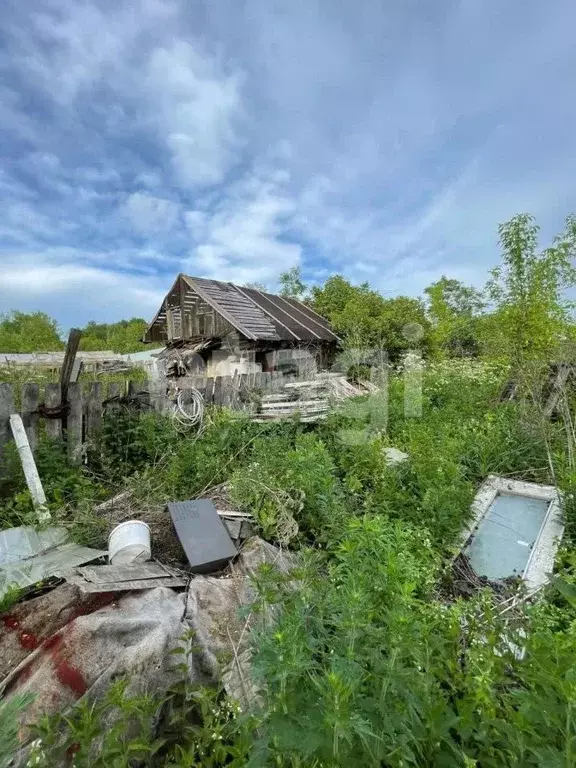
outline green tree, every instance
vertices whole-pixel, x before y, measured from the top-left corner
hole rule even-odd
[[[443,353],[447,353],[453,356],[464,356],[475,355],[479,352],[478,331],[478,321],[485,304],[481,293],[471,286],[467,286],[457,280],[442,276],[439,280],[426,288],[424,292],[427,298],[427,313],[431,322],[431,341],[434,347]]]
[[[80,350],[87,351],[109,350],[124,354],[150,348],[141,342],[148,324],[143,318],[133,318],[129,320],[123,320],[112,324],[89,322],[84,329],[80,345]]]
[[[340,275],[334,275],[322,286],[312,288],[312,307],[320,314],[326,317],[347,343],[356,346],[381,348],[386,350],[391,360],[396,361],[403,352],[416,347],[422,348],[427,351],[429,344],[429,322],[426,317],[423,303],[418,299],[403,296],[387,299],[364,283],[356,287]]]
[[[289,298],[293,298],[299,300],[303,300],[307,291],[307,287],[302,278],[301,269],[299,266],[295,266],[280,274],[279,281],[281,286],[280,295]]]
[[[12,311],[11,313],[0,315],[0,352],[13,353],[47,352],[60,350],[64,347],[56,321],[43,312],[26,313],[18,311]]]
[[[487,286],[488,294],[495,306],[492,329],[497,329],[493,341],[518,367],[528,360],[550,360],[559,354],[562,347],[570,338],[573,332],[573,303],[566,298],[566,290],[576,285],[576,271],[572,263],[576,252],[576,215],[567,217],[564,232],[555,238],[551,247],[538,251],[538,228],[533,217],[527,214],[520,214],[500,226],[499,231],[502,250],[502,264],[493,269]]]
[[[344,311],[347,304],[360,296],[370,292],[369,284],[364,283],[360,286],[354,286],[341,275],[336,274],[332,276],[321,286],[313,286],[312,290],[311,303],[314,310],[334,324],[337,315]]]

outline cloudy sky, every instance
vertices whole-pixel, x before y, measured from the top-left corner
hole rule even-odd
[[[42,309],[57,317],[64,328],[93,319],[113,321],[133,314],[150,318],[177,272],[241,282],[259,281],[273,288],[280,272],[298,263],[312,283],[338,271],[355,281],[368,280],[386,294],[416,294],[443,273],[480,286],[498,257],[496,225],[518,211],[534,212],[546,238],[559,229],[566,214],[576,210],[576,7],[571,0],[193,0],[4,0],[0,28],[0,311]]]

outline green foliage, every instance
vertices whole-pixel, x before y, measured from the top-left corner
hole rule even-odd
[[[68,462],[65,441],[50,439],[41,433],[35,457],[37,468],[44,487],[49,509],[53,512],[65,515],[62,522],[67,523],[66,511],[71,510],[74,515],[73,521],[79,519],[85,524],[86,520],[82,512],[83,505],[101,500],[106,494],[106,484],[97,478],[83,467],[71,467]],[[19,457],[13,443],[8,443],[5,452],[5,460],[0,487],[0,528],[38,523],[30,495],[27,489]]]
[[[459,281],[442,276],[439,280],[424,290],[428,300],[428,314],[432,323],[432,345],[441,352],[457,357],[477,355],[479,351],[478,332],[478,318],[484,307],[484,302],[480,293],[472,287],[466,286]]]
[[[122,405],[108,408],[104,415],[99,439],[92,447],[91,464],[99,474],[103,474],[111,480],[117,482],[146,468],[155,469],[162,458],[170,452],[178,439],[178,435],[171,421],[165,417],[153,411],[143,412],[133,407]]]
[[[517,622],[505,622],[498,614],[488,592],[471,601],[442,605],[433,599],[439,561],[425,529],[377,516],[352,520],[326,553],[307,557],[298,574],[298,589],[293,589],[293,576],[262,585],[267,600],[282,609],[273,628],[261,632],[255,639],[255,670],[262,685],[264,698],[251,765],[304,766],[481,766],[569,766],[573,764],[576,729],[572,716],[575,699],[571,655],[576,647],[574,629],[560,633],[546,628],[543,617],[534,620],[534,632],[527,632],[528,615]],[[520,644],[527,649],[522,660],[514,650]]]
[[[218,689],[192,685],[188,672],[196,649],[193,630],[184,634],[181,645],[172,651],[175,660],[182,659],[180,663],[175,662],[172,672],[177,680],[166,692],[155,695],[135,693],[129,690],[129,681],[123,677],[115,681],[102,698],[91,703],[84,699],[68,713],[45,717],[34,730],[34,739],[28,765],[45,768],[72,763],[77,768],[127,768],[131,766],[187,768],[218,768],[223,765],[239,768],[244,766],[251,744],[251,717],[241,715],[240,706]],[[2,712],[0,704],[0,734]]]
[[[502,347],[517,368],[528,360],[543,359],[549,361],[555,357],[566,342],[572,341],[573,328],[571,314],[572,303],[565,297],[565,291],[576,283],[576,270],[572,264],[576,251],[576,215],[567,217],[565,231],[555,239],[552,246],[542,251],[538,251],[538,227],[531,216],[522,213],[499,227],[503,264],[492,270],[492,276],[488,286],[488,294],[496,306],[495,319],[491,329],[498,332],[492,342]]]
[[[428,335],[429,325],[422,302],[418,299],[400,296],[387,300],[366,283],[359,286],[354,286],[338,274],[329,278],[323,286],[312,288],[312,305],[315,311],[329,319],[337,332],[343,336],[349,346],[368,348],[373,347],[385,349],[392,361],[396,361],[402,353],[416,346],[426,350],[429,343]]]
[[[122,320],[115,323],[98,323],[91,321],[82,330],[82,336],[79,349],[87,351],[110,350],[117,353],[127,353],[150,349],[150,345],[146,345],[141,341],[147,328],[148,324],[143,318],[133,318],[129,320]]]
[[[266,537],[287,545],[299,532],[301,538],[320,543],[326,542],[337,530],[345,514],[343,493],[332,457],[323,442],[312,434],[299,434],[293,441],[287,436],[272,443],[262,438],[255,442],[251,455],[252,461],[248,466],[239,468],[233,473],[229,484],[231,497],[240,507],[254,514]]]
[[[482,315],[482,299],[475,290],[444,277],[426,290],[428,318],[421,301],[404,297],[386,299],[367,285],[354,286],[339,275],[312,289],[311,305],[331,320],[347,342],[343,361],[362,377],[382,364],[377,352],[369,359],[354,350],[386,348],[394,361],[413,346],[463,359],[433,359],[423,370],[422,417],[406,415],[403,376],[391,373],[388,395],[354,400],[317,426],[293,421],[259,424],[224,410],[208,410],[203,434],[180,434],[164,416],[122,408],[106,415],[100,437],[88,446],[87,467],[69,469],[62,444],[40,441],[38,465],[56,520],[71,525],[75,539],[93,543],[102,532],[91,517],[91,505],[104,494],[128,486],[141,501],[191,498],[219,486],[240,509],[252,512],[264,537],[298,550],[298,569],[286,577],[267,567],[255,576],[254,617],[272,617],[272,623],[253,621],[253,672],[261,687],[259,706],[247,717],[220,691],[192,686],[185,673],[195,647],[192,632],[184,638],[180,680],[163,696],[134,695],[125,683],[116,683],[104,699],[42,723],[33,764],[56,765],[74,755],[74,765],[335,768],[341,766],[503,768],[576,765],[576,691],[573,660],[576,652],[576,477],[573,403],[568,394],[562,419],[544,426],[536,402],[497,402],[512,360],[527,375],[532,361],[547,365],[574,333],[563,291],[572,284],[576,218],[569,219],[565,233],[545,252],[537,253],[535,225],[523,215],[500,228],[505,260],[490,282],[491,312]],[[491,473],[557,484],[563,491],[567,531],[556,578],[536,604],[504,612],[488,589],[465,601],[445,598],[443,588],[451,580],[451,564],[477,486]],[[9,451],[0,524],[30,522],[31,506],[18,465]],[[283,282],[287,295],[303,295],[300,271],[292,269]],[[391,445],[408,453],[409,461],[389,467],[384,450]],[[92,324],[93,337],[110,341],[108,330]],[[487,348],[491,343],[492,359],[469,359]],[[15,717],[8,718],[12,750]],[[0,704],[0,732],[7,717]]]
[[[43,312],[37,312],[27,313],[13,310],[10,314],[0,314],[0,352],[14,353],[48,352],[60,350],[64,347],[56,321],[51,318]]]
[[[164,744],[162,740],[155,738],[153,724],[158,711],[159,701],[150,695],[127,695],[128,682],[123,678],[114,682],[104,697],[92,703],[85,699],[78,704],[68,716],[60,713],[52,717],[45,717],[36,728],[36,736],[29,760],[30,764],[45,768],[51,768],[56,765],[65,765],[72,758],[77,768],[124,768],[128,766],[141,764],[144,759],[149,766],[150,760]]]
[[[8,611],[11,607],[19,602],[25,594],[26,590],[21,588],[16,584],[11,584],[6,587],[5,580],[0,570],[0,587],[3,592],[0,598],[0,615]]]
[[[4,702],[0,701],[0,768],[9,768],[12,764],[13,757],[19,746],[19,718],[29,705],[33,702],[35,697],[32,694],[28,693],[13,697],[10,701]]]
[[[280,274],[279,281],[281,286],[280,295],[284,296],[288,298],[293,298],[299,300],[303,300],[307,291],[307,287],[302,278],[301,269],[299,266],[295,266]]]

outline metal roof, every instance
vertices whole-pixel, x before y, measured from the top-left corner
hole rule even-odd
[[[331,329],[328,321],[301,302],[251,288],[237,286],[232,283],[193,277],[183,275],[185,282],[247,338],[254,340],[276,340],[297,342],[326,341],[339,341],[338,337]]]

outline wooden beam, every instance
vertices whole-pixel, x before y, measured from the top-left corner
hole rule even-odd
[[[70,382],[79,345],[82,333],[81,329],[71,328],[65,352],[64,360],[61,371],[60,381],[61,391],[61,402],[63,406],[67,402],[68,387]]]

